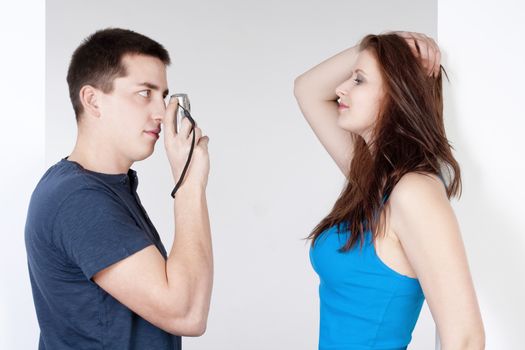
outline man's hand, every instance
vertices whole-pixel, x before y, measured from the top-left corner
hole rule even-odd
[[[168,104],[163,122],[164,134],[164,143],[167,155],[175,182],[178,181],[185,165],[190,151],[192,140],[191,123],[187,118],[183,118],[181,124],[179,132],[177,134],[176,118],[176,114],[178,107],[178,102],[177,98],[173,97]],[[191,184],[205,188],[207,184],[209,169],[208,142],[209,138],[206,136],[202,136],[202,130],[196,126],[195,129],[195,146],[190,164],[182,184]]]
[[[413,53],[416,57],[420,58],[424,68],[426,68],[429,76],[436,77],[440,71],[441,54],[437,43],[433,39],[423,34],[419,33],[409,32],[397,31],[392,34],[396,34],[404,38],[410,47]]]

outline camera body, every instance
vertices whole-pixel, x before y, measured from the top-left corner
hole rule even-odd
[[[186,112],[191,112],[191,107],[189,98],[187,94],[183,93],[177,93],[173,95],[170,96],[172,97],[176,97],[178,101],[178,106],[176,114],[175,123],[175,127],[178,134],[182,120],[185,116],[184,110],[188,111]],[[179,108],[182,106],[184,108]]]

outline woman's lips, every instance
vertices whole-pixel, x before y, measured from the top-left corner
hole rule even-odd
[[[338,108],[340,110],[348,109],[350,107],[345,104],[340,102]]]

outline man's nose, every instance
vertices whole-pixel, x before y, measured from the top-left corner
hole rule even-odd
[[[160,101],[160,102],[155,104],[155,107],[152,114],[153,115],[153,119],[158,120],[162,122],[165,117],[166,109],[166,105],[164,100]]]

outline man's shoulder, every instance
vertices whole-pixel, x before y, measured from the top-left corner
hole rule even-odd
[[[69,211],[73,211],[79,207],[78,198],[83,196],[86,191],[104,193],[104,189],[102,185],[91,179],[66,161],[62,160],[50,167],[44,174],[36,186],[30,198],[26,219],[25,232],[26,240],[30,243],[45,241],[52,242],[55,223],[58,213],[64,210]],[[90,199],[95,206],[93,199],[93,195]]]
[[[48,210],[54,208],[59,207],[63,201],[74,194],[87,191],[104,193],[107,189],[105,185],[87,174],[69,162],[61,160],[49,168],[41,178],[36,187],[31,198],[31,205],[34,207],[46,208]]]

